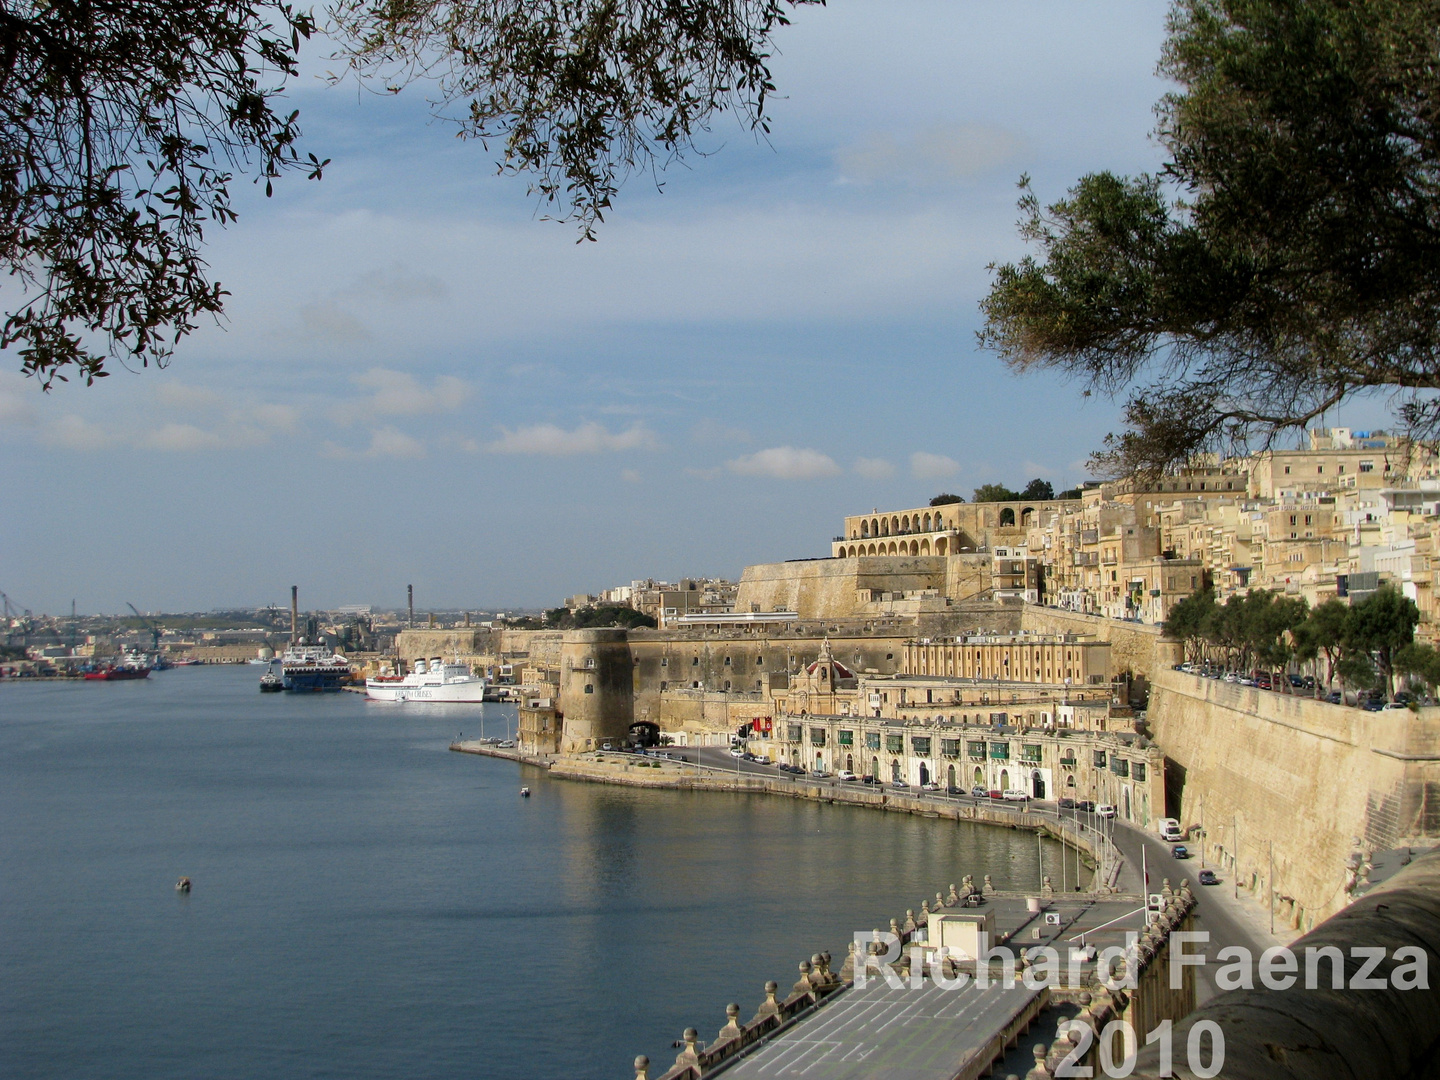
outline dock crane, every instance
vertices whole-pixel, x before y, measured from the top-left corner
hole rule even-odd
[[[149,630],[152,636],[152,649],[158,656],[162,633],[161,629],[152,621],[138,611],[135,606],[127,601],[127,605],[145,628]]]

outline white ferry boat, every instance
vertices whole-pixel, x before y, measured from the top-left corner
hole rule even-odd
[[[469,666],[458,662],[447,663],[437,656],[429,661],[416,660],[411,674],[405,676],[385,675],[366,678],[367,697],[386,701],[483,702],[485,693],[486,679],[472,675]]]

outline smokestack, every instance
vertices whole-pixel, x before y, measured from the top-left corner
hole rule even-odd
[[[292,646],[298,643],[297,633],[298,611],[298,585],[292,585],[291,610],[291,625],[290,642]]]
[[[413,629],[414,623],[413,586],[413,584],[407,585],[408,621],[408,626]]]

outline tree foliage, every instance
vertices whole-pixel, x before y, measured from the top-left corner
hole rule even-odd
[[[1299,428],[1359,392],[1399,391],[1401,420],[1419,438],[1440,437],[1440,112],[1436,110],[1440,0],[1175,0],[1159,72],[1179,85],[1157,105],[1158,138],[1169,157],[1159,174],[1126,178],[1103,172],[1082,177],[1064,198],[1045,208],[1023,177],[1021,233],[1040,253],[995,269],[980,340],[1018,370],[1055,369],[1080,378],[1092,389],[1127,397],[1126,431],[1109,439],[1093,465],[1107,474],[1154,473],[1203,451],[1267,444],[1283,431]]]
[[[790,9],[822,0],[382,0],[334,0],[331,11],[348,70],[393,89],[423,77],[436,88],[437,114],[457,125],[460,136],[501,143],[499,170],[533,176],[532,188],[564,218],[578,220],[590,240],[626,176],[637,170],[666,164],[696,150],[695,141],[718,113],[732,112],[763,134],[769,131],[764,105],[775,89],[769,69],[774,31],[787,24]]]
[[[277,0],[238,4],[204,0],[25,0],[0,4],[0,257],[10,277],[0,347],[18,349],[23,371],[49,384],[72,373],[90,382],[106,375],[106,360],[161,366],[198,317],[221,312],[223,289],[209,279],[201,253],[205,226],[234,220],[229,188],[236,168],[252,168],[266,183],[296,165],[318,178],[325,162],[298,156],[296,114],[276,111],[279,81],[294,73],[299,43],[315,29],[311,16]]]
[[[547,627],[559,629],[602,627],[655,628],[657,624],[654,618],[628,606],[622,605],[596,605],[579,607],[573,611],[564,607],[546,610],[545,619]]]
[[[266,184],[296,165],[318,179],[326,162],[298,152],[298,114],[277,108],[285,79],[295,73],[299,44],[317,28],[313,16],[281,0],[5,0],[0,3],[0,256],[11,277],[0,347],[18,349],[23,370],[48,385],[73,374],[89,382],[108,374],[107,363],[163,366],[200,317],[221,315],[225,293],[202,259],[205,226],[235,220],[229,188],[236,174],[251,173]],[[817,0],[331,0],[327,30],[345,74],[390,92],[420,78],[436,89],[435,110],[467,138],[500,142],[499,170],[533,176],[532,189],[591,240],[623,181],[636,170],[658,169],[691,153],[717,114],[730,112],[764,136],[773,36],[794,8]]]
[[[1316,695],[1338,677],[1344,685],[1367,689],[1379,683],[1389,689],[1396,673],[1417,672],[1428,679],[1430,654],[1417,650],[1412,641],[1419,614],[1415,604],[1392,587],[1385,585],[1353,607],[1333,598],[1311,609],[1303,599],[1256,588],[1219,604],[1212,590],[1198,591],[1174,605],[1163,627],[1166,635],[1184,643],[1187,658],[1196,662],[1214,659],[1230,670],[1249,671],[1253,663],[1267,670],[1288,670],[1292,662],[1325,664],[1324,676],[1316,679]]]
[[[1049,481],[1037,478],[1032,480],[1020,491],[1015,491],[1002,484],[987,483],[973,490],[973,502],[984,502],[1048,501],[1055,498],[1053,486]]]
[[[960,495],[942,492],[928,501],[931,507],[964,503],[965,499]]]

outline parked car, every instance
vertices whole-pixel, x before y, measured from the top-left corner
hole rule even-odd
[[[1095,812],[1098,817],[1105,819],[1115,818],[1116,814],[1116,806],[1109,804],[1101,804],[1096,807]]]
[[[1343,699],[1341,691],[1331,691],[1326,696],[1324,700],[1332,704],[1343,704]]]
[[[1162,839],[1171,842],[1177,842],[1183,839],[1183,835],[1178,819],[1165,817],[1157,820],[1157,829]]]
[[[1030,797],[1029,793],[1022,789],[1008,789],[1003,792],[1003,799],[1007,801],[1024,802],[1028,801]]]
[[[860,783],[867,785],[874,785],[879,782],[875,776],[866,774],[860,778]]]
[[[920,784],[920,789],[927,791],[936,791],[940,790],[940,785],[934,781]]]
[[[909,791],[909,785],[902,781],[893,781],[890,785],[892,789],[904,791]]]
[[[993,800],[1003,800],[1004,796],[1003,792],[1001,790],[993,789],[988,791],[987,797]]]
[[[829,777],[831,774],[822,768],[812,769],[810,775],[817,778],[822,778]]]
[[[850,770],[841,769],[836,775],[839,780],[845,782],[854,782],[858,781],[857,775]]]
[[[1214,871],[1206,869],[1199,872],[1198,879],[1200,885],[1219,885],[1219,880]]]
[[[1365,711],[1381,711],[1385,705],[1383,701],[1376,699],[1370,699],[1365,701],[1361,704],[1361,708]]]
[[[610,751],[613,749],[612,742],[607,741],[602,744],[601,750],[606,751]]]
[[[732,757],[741,758],[746,756],[745,751],[740,746],[731,746],[729,752]]]
[[[1405,711],[1409,708],[1408,704],[1399,700],[1386,703],[1383,706],[1382,711],[1397,711],[1395,710]]]
[[[1058,805],[1058,809],[1074,809],[1077,805],[1075,799],[1067,797],[1059,800]]]
[[[1184,845],[1175,845],[1171,850],[1173,857],[1179,860],[1189,859],[1188,848]]]
[[[977,785],[970,790],[970,795],[975,798],[987,798],[990,792],[985,787]]]
[[[1093,813],[1096,809],[1096,805],[1093,801],[1087,800],[1077,801],[1076,808],[1080,811],[1088,813]]]

